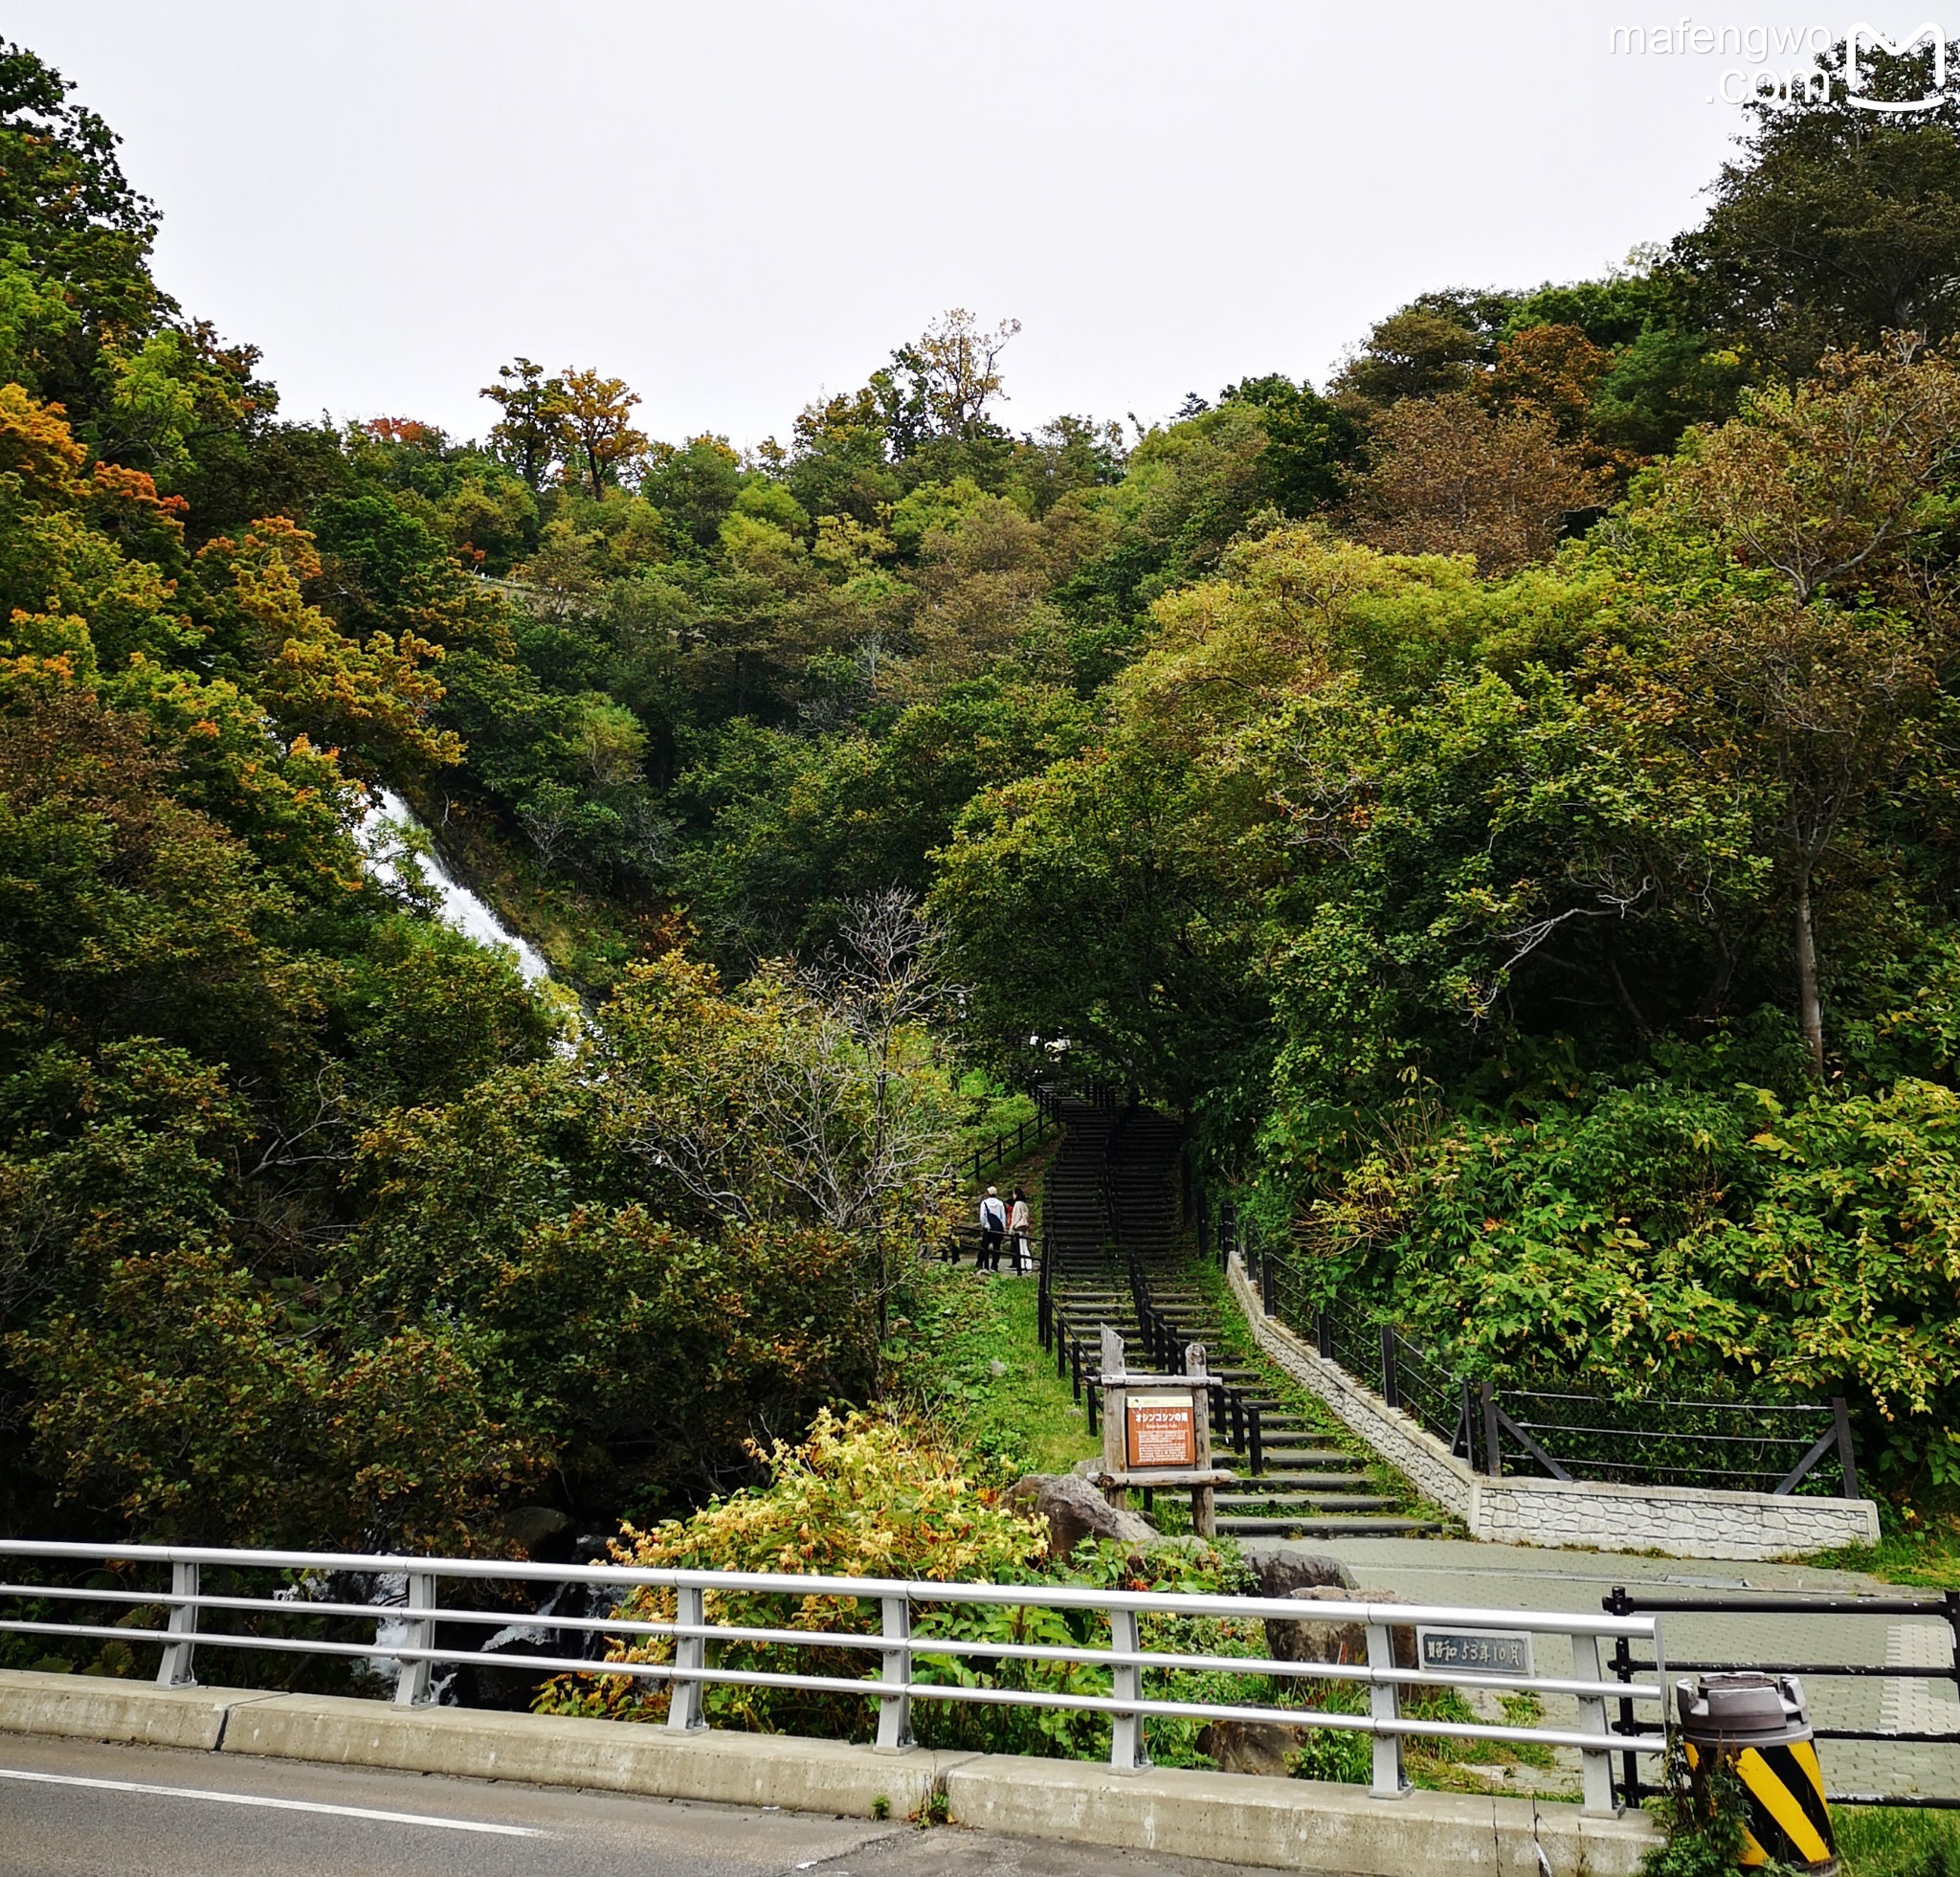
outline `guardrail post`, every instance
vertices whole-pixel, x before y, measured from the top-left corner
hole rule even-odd
[[[890,1691],[881,1695],[876,1747],[879,1752],[898,1753],[913,1746],[909,1687],[912,1677],[912,1656],[909,1646],[909,1598],[900,1594],[880,1598],[882,1637],[901,1645],[882,1652],[881,1681]]]
[[[1264,1459],[1261,1416],[1261,1411],[1257,1402],[1248,1402],[1250,1468],[1252,1473],[1260,1475],[1264,1470]]]
[[[1642,1785],[1639,1773],[1637,1753],[1628,1750],[1622,1755],[1621,1796],[1624,1806],[1635,1807],[1640,1803]],[[1632,1683],[1635,1666],[1629,1639],[1622,1634],[1615,1639],[1612,1665],[1615,1676],[1621,1683]],[[1609,1615],[1623,1616],[1631,1613],[1630,1600],[1625,1586],[1615,1585],[1610,1596],[1603,1599],[1603,1607]],[[1623,1697],[1618,1700],[1619,1732],[1630,1735],[1637,1732],[1635,1708],[1631,1698]]]
[[[172,1562],[171,1603],[167,1626],[172,1637],[189,1638],[198,1628],[199,1566],[195,1563]],[[165,1687],[194,1685],[194,1642],[184,1639],[164,1645],[156,1682]]]
[[[1316,1352],[1322,1358],[1331,1360],[1333,1356],[1333,1337],[1331,1321],[1328,1312],[1324,1306],[1315,1311],[1314,1326]]]
[[[670,1729],[696,1731],[704,1727],[702,1681],[691,1678],[671,1681],[670,1711],[667,1724]],[[701,1588],[684,1586],[677,1591],[677,1624],[683,1629],[700,1629],[705,1623],[704,1596]],[[674,1666],[679,1670],[700,1671],[705,1668],[706,1640],[702,1635],[677,1635]]]
[[[1262,1255],[1259,1273],[1261,1307],[1268,1317],[1277,1319],[1279,1314],[1278,1300],[1278,1285],[1279,1260],[1269,1251]]]
[[[1949,1589],[1942,1595],[1943,1613],[1951,1632],[1951,1658],[1956,1698],[1960,1698],[1960,1591]]]
[[[1614,1796],[1607,1701],[1603,1694],[1578,1695],[1581,1732],[1599,1735],[1600,1747],[1582,1749],[1583,1809],[1586,1814],[1615,1816],[1617,1811]],[[1575,1680],[1603,1681],[1603,1673],[1596,1635],[1576,1633],[1571,1639]]]
[[[1113,1717],[1111,1764],[1114,1769],[1128,1771],[1148,1765],[1143,1715],[1118,1712]],[[1140,1654],[1138,1613],[1131,1610],[1111,1611],[1111,1642],[1115,1653]],[[1142,1700],[1142,1671],[1140,1665],[1117,1664],[1112,1668],[1112,1695],[1118,1700]]]
[[[1402,1737],[1396,1730],[1380,1731],[1381,1724],[1399,1720],[1399,1685],[1392,1680],[1378,1679],[1370,1686],[1370,1717],[1378,1726],[1371,1742],[1371,1794],[1378,1799],[1400,1799],[1410,1788],[1403,1775]],[[1386,1622],[1369,1621],[1366,1628],[1369,1665],[1379,1675],[1392,1674],[1394,1667],[1392,1630]]]
[[[1503,1464],[1500,1441],[1500,1427],[1493,1385],[1489,1380],[1479,1383],[1484,1441],[1483,1471],[1488,1477],[1499,1478],[1503,1476]]]
[[[435,1646],[435,1625],[433,1614],[437,1605],[436,1577],[433,1573],[412,1571],[407,1574],[406,1611],[408,1616],[406,1646],[428,1651]],[[427,1705],[432,1699],[433,1664],[426,1655],[411,1660],[405,1658],[393,1699],[399,1705]]]
[[[1391,1325],[1384,1324],[1379,1327],[1380,1362],[1383,1400],[1392,1410],[1400,1407],[1394,1346],[1395,1332]]]
[[[1859,1484],[1847,1404],[1844,1397],[1838,1397],[1831,1399],[1844,1497],[1851,1499],[1859,1498]]]

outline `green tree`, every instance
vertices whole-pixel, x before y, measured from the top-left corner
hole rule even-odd
[[[502,460],[511,465],[534,494],[541,490],[549,468],[564,455],[571,436],[567,408],[567,389],[563,378],[545,376],[544,369],[521,355],[514,363],[498,368],[499,384],[483,388],[479,394],[496,402],[502,413],[491,431],[491,442]]]
[[[1930,48],[1921,47],[1900,57],[1864,50],[1864,97],[1896,102],[1934,98],[1927,110],[1877,115],[1846,96],[1842,43],[1817,58],[1823,93],[1805,87],[1788,102],[1759,103],[1742,159],[1724,166],[1705,224],[1676,239],[1673,258],[1691,278],[1704,323],[1743,342],[1789,377],[1808,373],[1827,350],[1876,345],[1886,331],[1911,331],[1937,342],[1960,329],[1960,93],[1935,89]]]

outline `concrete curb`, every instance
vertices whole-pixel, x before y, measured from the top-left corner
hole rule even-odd
[[[177,1688],[24,1671],[0,1673],[0,1731],[163,1746],[870,1818],[880,1798],[899,1819],[923,1811],[935,1791],[946,1793],[951,1821],[974,1827],[1080,1843],[1363,1877],[1631,1877],[1659,1836],[1648,1817],[1584,1818],[1573,1805],[1418,1791],[1385,1803],[1354,1786],[1155,1768],[1125,1775],[1089,1763],[919,1750],[890,1755],[847,1743],[708,1731],[683,1734],[652,1726],[212,1687]]]

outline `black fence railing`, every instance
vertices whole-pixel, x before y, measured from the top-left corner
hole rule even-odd
[[[1369,1385],[1485,1475],[1579,1479],[1619,1484],[1708,1486],[1761,1492],[1860,1495],[1848,1406],[1840,1397],[1825,1402],[1641,1397],[1634,1400],[1558,1387],[1498,1386],[1463,1374],[1443,1352],[1427,1350],[1360,1299],[1320,1297],[1293,1249],[1277,1242],[1227,1202],[1217,1210],[1214,1241],[1221,1263],[1238,1257],[1268,1315],[1310,1338],[1320,1354]]]
[[[1070,1381],[1073,1399],[1084,1409],[1090,1435],[1101,1431],[1100,1340],[1091,1346],[1065,1317],[1055,1297],[1049,1240],[1037,1240],[1037,1328],[1041,1348],[1053,1355],[1058,1377]]]
[[[982,1262],[989,1257],[985,1233],[977,1224],[953,1227],[940,1242],[938,1256],[944,1263],[996,1269],[1003,1274],[1029,1276],[1041,1274],[1044,1263],[1044,1240],[1037,1235],[1005,1234],[998,1247],[992,1253],[991,1266]]]
[[[1013,1129],[1001,1132],[956,1163],[955,1171],[964,1177],[969,1165],[973,1181],[977,1183],[988,1170],[1014,1164],[1043,1141],[1058,1126],[1047,1090],[1037,1088],[1032,1094],[1037,1111],[1033,1118],[1020,1122]]]
[[[1668,1676],[1741,1670],[1799,1675],[1809,1681],[1882,1679],[1915,1684],[1945,1681],[1954,1687],[1955,1703],[1941,1705],[1960,1715],[1960,1589],[1924,1596],[1873,1597],[1728,1595],[1686,1597],[1646,1596],[1617,1585],[1601,1602],[1607,1614],[1692,1614],[1698,1617],[1697,1634],[1709,1634],[1708,1619],[1737,1619],[1740,1660],[1667,1660]],[[1817,1634],[1818,1651],[1841,1650],[1846,1617],[1903,1619],[1943,1623],[1949,1632],[1947,1664],[1925,1665],[1816,1660],[1772,1662],[1762,1659],[1763,1617],[1778,1618],[1772,1632],[1781,1640],[1793,1636],[1789,1617],[1811,1618],[1830,1626]],[[1815,1723],[1814,1731],[1817,1742],[1853,1741],[1909,1747],[1960,1746],[1960,1730],[1860,1728]],[[1830,1803],[1960,1811],[1960,1776],[1949,1794],[1830,1791]],[[1617,1641],[1609,1667],[1620,1682],[1651,1678],[1655,1665],[1651,1649],[1633,1646],[1624,1636]],[[1629,1806],[1662,1789],[1640,1779],[1637,1754],[1628,1752],[1615,1785]],[[1632,1699],[1618,1701],[1614,1732],[1638,1733]],[[1827,1743],[1819,1755],[1828,1778],[1832,1755]]]

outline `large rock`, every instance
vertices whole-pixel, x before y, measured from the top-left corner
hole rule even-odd
[[[1200,1752],[1211,1757],[1220,1772],[1283,1777],[1291,1776],[1291,1756],[1303,1745],[1308,1730],[1303,1725],[1228,1720],[1211,1722],[1200,1731],[1195,1741]]]
[[[1359,1621],[1302,1619],[1297,1620],[1268,1618],[1265,1626],[1269,1653],[1275,1661],[1326,1664],[1363,1664],[1368,1660],[1366,1626]],[[1407,1601],[1390,1591],[1335,1585],[1312,1585],[1292,1590],[1289,1598],[1305,1602],[1347,1601],[1383,1603]],[[1394,1665],[1412,1669],[1417,1665],[1414,1625],[1394,1624],[1389,1629]]]
[[[1248,1549],[1247,1557],[1258,1579],[1259,1596],[1269,1598],[1286,1598],[1303,1589],[1323,1586],[1341,1587],[1352,1591],[1357,1581],[1346,1564],[1330,1554],[1277,1551],[1254,1553]]]
[[[1157,1529],[1137,1513],[1111,1506],[1097,1486],[1075,1475],[1058,1476],[1030,1475],[1017,1482],[1009,1496],[1016,1509],[1044,1517],[1049,1524],[1051,1555],[1064,1558],[1084,1539],[1112,1538],[1133,1546],[1149,1546],[1161,1540]]]

